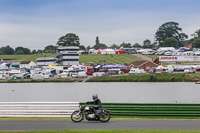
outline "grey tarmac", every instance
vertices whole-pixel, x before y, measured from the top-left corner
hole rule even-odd
[[[97,122],[89,121],[83,121],[79,123],[75,123],[69,120],[23,120],[25,121],[19,120],[1,120],[0,123],[0,131],[34,131],[41,130],[39,131],[50,130],[200,130],[200,120],[112,120],[106,123]]]

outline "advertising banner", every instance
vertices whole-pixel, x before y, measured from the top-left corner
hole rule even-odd
[[[188,61],[200,61],[200,56],[159,56],[159,61],[162,62],[173,62]]]

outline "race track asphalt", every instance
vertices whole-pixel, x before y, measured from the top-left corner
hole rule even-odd
[[[200,130],[200,120],[112,120],[107,123],[95,122],[84,121],[79,123],[75,123],[69,120],[50,120],[52,121],[44,120],[31,120],[33,121],[25,120],[26,121],[18,120],[1,120],[0,123],[0,131],[34,131],[38,130],[42,131],[47,130]]]

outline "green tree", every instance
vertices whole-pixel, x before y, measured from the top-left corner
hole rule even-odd
[[[90,45],[88,46],[87,46],[86,50],[87,50],[91,49]]]
[[[138,43],[136,43],[132,45],[134,46],[132,47],[137,48],[141,48],[142,46]]]
[[[96,45],[97,44],[101,43],[99,41],[99,37],[97,35],[96,39],[95,43],[96,41]]]
[[[200,37],[199,37],[195,39],[192,43],[193,48],[200,48]]]
[[[178,23],[174,22],[167,22],[163,24],[159,27],[159,28],[155,34],[156,40],[158,41],[159,45],[159,46],[163,46],[163,41],[164,43],[165,39],[173,37],[177,39],[178,40],[178,44],[179,46],[183,46],[183,41],[187,38],[189,37],[184,33],[182,33],[182,28],[180,28]]]
[[[22,47],[19,47],[15,48],[15,54],[23,54],[27,55],[31,53],[30,52],[31,50],[27,48]],[[19,51],[19,52],[18,53],[18,51]]]
[[[86,49],[84,45],[80,45],[79,48],[79,50],[84,50],[85,52]]]
[[[57,46],[52,45],[48,45],[48,47],[47,45],[43,51],[45,53],[56,53],[57,49]]]
[[[24,48],[23,51],[25,55],[31,54],[31,50],[27,48]]]
[[[107,47],[105,44],[99,43],[100,44],[96,44],[92,47],[95,49],[99,49],[101,47]]]
[[[145,39],[147,40],[144,40],[143,44],[143,48],[152,48],[151,41],[149,39]]]
[[[31,54],[36,54],[38,52],[35,50],[36,49],[32,50]]]
[[[114,44],[112,44],[111,47],[120,47],[118,45]]]
[[[43,53],[43,50],[38,49],[37,51],[37,55],[39,53]]]
[[[177,48],[178,46],[178,40],[176,38],[172,37],[165,39],[162,44],[163,47],[173,47]]]
[[[10,55],[14,54],[14,49],[12,48],[8,45],[5,47],[1,47],[0,50],[1,52],[0,53],[3,55]]]
[[[197,30],[196,30],[194,34],[191,35],[195,37],[193,38],[197,38],[200,37],[200,29],[199,29]]]
[[[120,47],[127,48],[131,48],[131,44],[129,43],[127,43],[123,42],[120,46]]]
[[[14,53],[17,55],[23,55],[24,54],[23,50],[19,50]]]
[[[95,42],[95,45],[91,48],[98,49],[101,47],[107,47],[106,44],[104,44],[100,43],[99,38],[97,35]]]
[[[152,48],[157,48],[157,43],[155,42],[151,44]]]
[[[78,46],[79,48],[80,43],[79,42],[79,38],[76,34],[72,33],[69,33],[64,36],[60,37],[57,43],[58,46]]]

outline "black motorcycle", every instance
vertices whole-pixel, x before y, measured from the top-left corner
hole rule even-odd
[[[97,121],[104,122],[108,122],[110,119],[111,110],[101,109],[99,110],[101,111],[97,117],[94,112],[94,108],[93,107],[81,106],[80,105],[80,110],[78,110],[74,111],[71,115],[71,120],[74,122],[82,122],[80,121],[84,120],[84,116],[86,120],[91,121]]]

